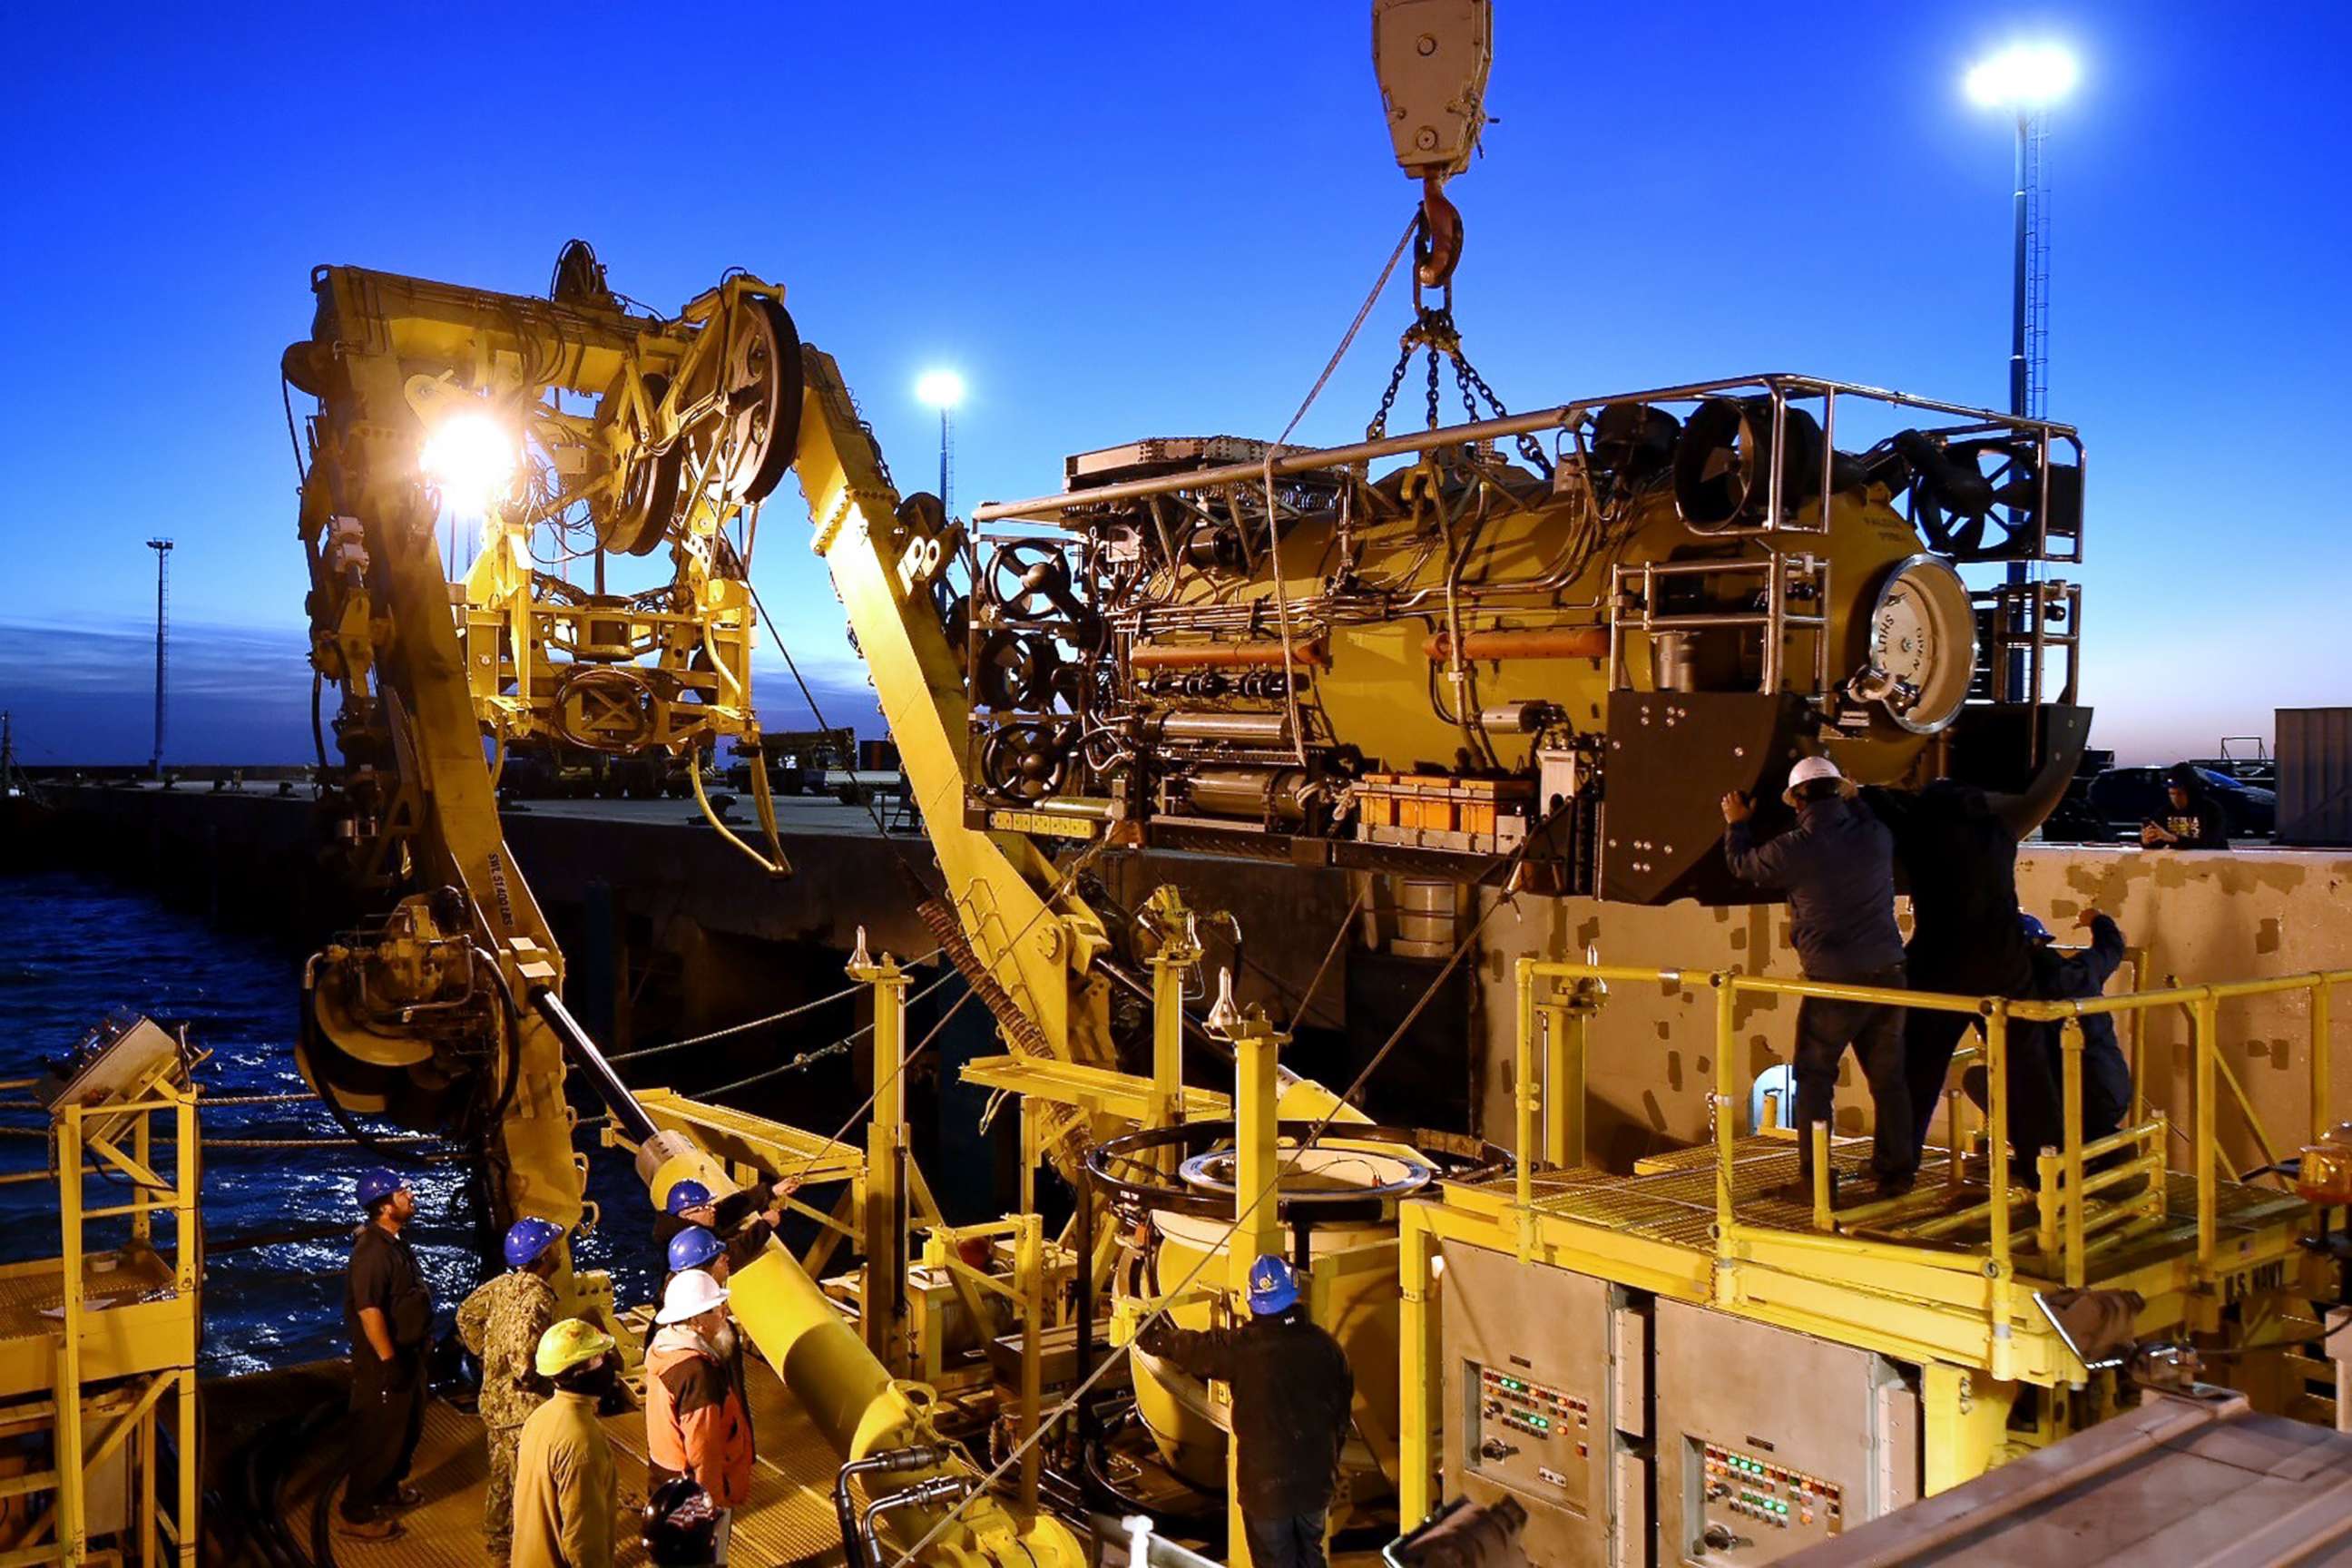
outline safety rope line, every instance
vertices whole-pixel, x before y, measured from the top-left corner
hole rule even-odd
[[[1268,535],[1268,551],[1285,671],[1285,697],[1297,763],[1302,770],[1308,768],[1303,712],[1298,700],[1293,631],[1280,553],[1280,526],[1273,468],[1286,443],[1318,397],[1354,342],[1412,241],[1421,221],[1416,212],[1317,381],[1263,457],[1262,475]]]
[[[906,1051],[891,1073],[878,1077],[873,1089],[827,1141],[810,1154],[797,1172],[784,1180],[794,1187],[826,1156],[830,1145],[840,1142],[876,1103],[882,1090],[897,1081],[940,1036],[955,1016],[979,994],[968,986],[912,1049]],[[1076,858],[1004,946],[1012,951],[1071,885],[1101,848],[1099,844]],[[951,966],[919,994],[927,995],[961,972]]]
[[[605,1059],[613,1063],[631,1061],[709,1043],[783,1022],[851,997],[863,989],[863,983],[853,982],[843,989],[787,1008],[782,1012],[665,1044],[616,1053],[608,1053]],[[935,948],[928,954],[907,961],[911,966],[930,963],[943,953],[944,948]]]
[[[203,1135],[199,1140],[205,1148],[270,1150],[293,1150],[354,1147],[360,1141],[345,1137],[263,1138],[219,1138]],[[443,1142],[437,1134],[421,1133],[372,1134],[372,1142],[380,1144],[406,1144]],[[48,1141],[53,1135],[49,1129],[0,1127],[0,1137]],[[155,1146],[175,1145],[176,1139],[166,1134],[154,1138]]]
[[[200,1110],[206,1110],[290,1103],[318,1102],[320,1098],[315,1091],[306,1090],[268,1094],[215,1097],[199,1092],[197,1103]],[[47,1111],[52,1108],[37,1099],[0,1099],[0,1110],[17,1110]]]

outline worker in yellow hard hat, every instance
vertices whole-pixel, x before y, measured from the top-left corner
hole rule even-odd
[[[615,1470],[608,1441],[597,1418],[599,1404],[615,1386],[620,1366],[614,1339],[584,1320],[572,1318],[557,1321],[540,1337],[534,1358],[534,1370],[553,1385],[554,1394],[523,1424],[515,1466],[512,1556],[513,1568],[613,1568],[617,1502]]]

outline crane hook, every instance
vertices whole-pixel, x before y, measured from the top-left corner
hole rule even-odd
[[[1443,193],[1444,176],[1433,175],[1424,178],[1421,216],[1415,237],[1415,277],[1422,289],[1447,287],[1461,258],[1463,244],[1463,221],[1458,210]]]

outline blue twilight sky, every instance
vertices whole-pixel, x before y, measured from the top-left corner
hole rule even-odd
[[[785,281],[802,331],[838,357],[908,489],[934,471],[936,427],[910,390],[922,368],[952,364],[971,387],[959,421],[957,505],[1055,489],[1063,453],[1150,433],[1274,433],[1312,380],[1407,217],[1412,189],[1391,163],[1370,70],[1365,2],[845,5],[31,7],[12,19],[12,89],[0,103],[0,440],[9,481],[0,503],[0,693],[31,761],[144,756],[154,531],[175,534],[173,753],[188,761],[299,757],[308,750],[293,468],[277,385],[279,351],[308,330],[310,267],[338,261],[517,291],[541,291],[563,239],[589,237],[626,293],[671,309],[735,264]],[[2273,707],[2352,700],[2336,648],[2352,546],[2335,381],[2352,353],[2345,294],[2352,220],[2352,7],[2095,3],[1601,5],[1499,0],[1486,160],[1453,188],[1469,226],[1456,310],[1479,367],[1513,406],[1765,368],[1800,370],[1990,405],[2005,396],[2010,130],[1959,91],[1965,64],[2016,37],[2062,37],[2082,56],[2084,82],[2054,119],[2052,415],[2082,426],[2091,453],[2088,687],[2102,742],[2137,758],[2207,750],[2221,733],[2268,732]],[[864,703],[831,594],[787,513],[772,510],[756,576],[841,718]],[[1391,294],[1300,435],[1348,439],[1370,415],[1407,307]],[[770,682],[770,722],[794,722]]]

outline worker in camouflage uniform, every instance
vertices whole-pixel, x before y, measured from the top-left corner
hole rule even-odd
[[[478,1407],[488,1440],[488,1474],[484,1519],[489,1561],[503,1565],[510,1561],[514,1522],[514,1483],[517,1452],[524,1422],[548,1396],[547,1385],[537,1377],[533,1365],[541,1338],[556,1322],[556,1297],[549,1279],[560,1263],[563,1227],[547,1220],[526,1217],[509,1228],[502,1250],[509,1269],[476,1289],[458,1310],[457,1331],[466,1348],[482,1367]]]

